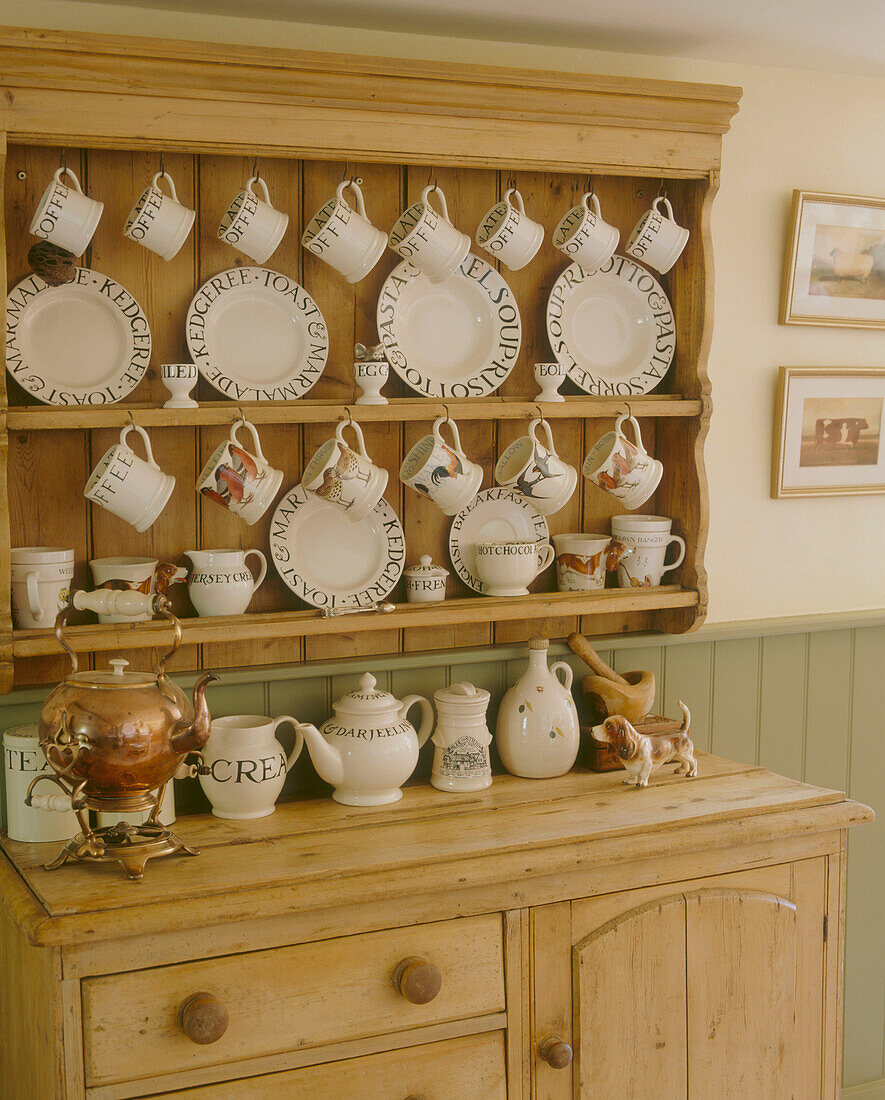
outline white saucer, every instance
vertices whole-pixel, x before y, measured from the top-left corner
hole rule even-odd
[[[456,273],[437,285],[406,260],[398,265],[383,284],[377,306],[378,333],[390,366],[418,393],[436,398],[483,396],[498,388],[514,367],[521,343],[521,319],[513,294],[504,279],[488,262],[470,253]]]
[[[507,541],[534,541],[540,543],[549,543],[549,529],[546,521],[521,494],[510,489],[498,487],[481,491],[453,520],[449,537],[449,553],[454,568],[460,578],[473,590],[482,594],[490,594],[489,587],[480,580],[475,570],[474,547],[478,542]],[[513,594],[522,594],[524,589],[515,589]]]
[[[304,601],[320,608],[345,607],[366,607],[385,599],[396,584],[403,570],[405,558],[405,539],[400,521],[383,497],[370,515],[358,522],[352,521],[345,511],[296,485],[279,502],[270,524],[269,545],[274,565],[285,584]]]
[[[671,304],[660,284],[646,269],[627,257],[616,254],[593,274],[587,274],[578,264],[572,264],[561,273],[552,287],[547,306],[547,333],[556,358],[566,367],[569,376],[583,391],[596,396],[628,396],[646,393],[659,384],[670,367],[676,348],[675,322]]]

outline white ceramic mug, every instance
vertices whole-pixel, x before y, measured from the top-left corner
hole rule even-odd
[[[614,542],[625,548],[616,547],[619,559],[617,567],[618,585],[623,588],[661,585],[663,574],[677,568],[683,561],[685,554],[685,542],[681,537],[671,534],[672,519],[651,514],[631,516],[613,516],[612,521],[612,534]],[[665,557],[670,545],[676,545],[679,549],[675,561],[665,565]]]
[[[78,257],[84,253],[95,231],[103,210],[103,203],[88,197],[83,192],[77,176],[70,168],[61,165],[56,171],[41,198],[31,222],[29,232],[36,237],[47,240]],[[73,188],[62,182],[62,178],[66,173],[73,182]]]
[[[196,491],[237,515],[246,523],[251,525],[258,521],[273,501],[282,481],[283,472],[270,466],[262,451],[257,429],[250,421],[239,419],[233,424],[228,438],[216,447],[203,467],[196,484]],[[251,434],[255,451],[250,453],[241,444],[236,433],[243,427]]]
[[[451,418],[441,417],[434,422],[431,433],[422,437],[409,451],[402,462],[399,473],[400,481],[428,497],[447,515],[455,516],[476,496],[483,479],[483,468],[468,459],[461,447],[457,425]],[[453,439],[452,443],[445,442],[440,431],[445,423],[449,425]]]
[[[222,218],[218,230],[218,238],[238,249],[258,264],[263,264],[273,253],[280,244],[289,222],[289,216],[274,208],[271,203],[266,183],[259,175],[250,178],[244,187],[232,201]],[[255,193],[256,185],[261,190],[263,201]]]
[[[174,182],[168,172],[160,171],[155,174],[150,185],[146,188],[131,210],[123,230],[124,236],[150,249],[167,261],[173,259],[184,243],[195,221],[196,212],[179,202]],[[170,190],[169,196],[163,192],[159,184],[164,178]]]
[[[492,541],[477,543],[474,548],[475,571],[483,585],[483,594],[493,596],[528,595],[528,585],[553,562],[554,548],[549,544],[517,540],[511,541]]]
[[[479,246],[501,261],[509,269],[515,271],[525,267],[536,255],[543,241],[544,227],[526,216],[522,196],[516,188],[509,188],[505,194],[503,200],[491,208],[484,217],[476,233],[476,240]]]
[[[689,232],[675,222],[671,204],[665,196],[661,195],[653,201],[652,208],[642,215],[629,238],[626,248],[627,254],[641,261],[661,273],[665,273],[670,270],[683,251],[689,238]],[[665,212],[661,212],[660,206],[665,207]]]
[[[361,188],[356,180],[343,180],[337,187],[335,196],[327,201],[315,214],[302,235],[302,245],[338,271],[350,283],[357,283],[371,271],[384,251],[388,239],[385,234],[371,224],[367,217]],[[343,193],[350,187],[356,199],[356,211],[344,200]]]
[[[170,563],[160,563],[156,558],[136,557],[107,557],[89,560],[95,587],[120,591],[135,591],[148,594],[166,594],[170,585],[186,580],[187,571]],[[98,623],[112,623],[148,621],[153,617],[150,611],[130,615],[98,613]]]
[[[626,509],[638,508],[653,494],[661,479],[663,472],[663,465],[647,453],[643,447],[639,424],[632,415],[622,414],[617,418],[614,430],[603,435],[592,448],[584,460],[583,476],[619,500]],[[624,421],[630,421],[635,434],[635,443],[627,439],[622,430]]]
[[[217,817],[237,820],[258,818],[272,814],[289,770],[298,758],[303,746],[303,737],[294,718],[285,715],[273,718],[261,715],[235,715],[212,720],[209,740],[201,750],[210,774],[198,776],[201,786],[212,804],[212,814]],[[287,757],[276,737],[276,730],[282,723],[290,723],[295,729],[293,752]]]
[[[591,533],[565,533],[552,536],[556,553],[557,585],[559,591],[578,591],[597,590],[605,587],[607,568],[607,551],[611,543],[611,538],[607,535]]]
[[[67,603],[74,571],[74,549],[41,547],[19,547],[10,550],[12,608],[16,625],[20,629],[49,628],[54,627],[57,614]]]
[[[556,452],[549,423],[545,419],[533,418],[527,434],[510,443],[499,458],[494,471],[495,480],[501,486],[519,493],[532,503],[536,511],[543,515],[550,515],[561,509],[573,495],[578,479],[577,470],[559,458]],[[537,436],[538,429],[544,433],[546,443],[542,443]]]
[[[164,508],[175,486],[175,478],[164,473],[154,459],[148,434],[141,426],[130,424],[121,430],[119,442],[108,449],[93,471],[84,491],[86,498],[111,512],[135,527],[141,533],[152,525]],[[143,439],[147,460],[139,458],[125,441],[133,430]]]
[[[579,265],[588,274],[592,274],[612,257],[619,241],[619,231],[602,219],[599,201],[594,192],[587,192],[580,203],[569,210],[557,225],[552,238],[554,246]]]
[[[391,231],[389,238],[390,247],[425,275],[432,284],[439,284],[456,272],[470,251],[470,238],[458,230],[449,219],[444,192],[436,185],[424,187],[420,200],[412,204],[403,212]],[[442,211],[438,212],[429,204],[429,196],[436,192]]]
[[[534,376],[537,383],[540,387],[540,392],[535,396],[535,401],[562,402],[566,399],[558,391],[559,387],[568,375],[566,364],[558,362],[554,363],[534,363]]]
[[[6,804],[7,833],[10,840],[37,843],[70,839],[80,831],[79,822],[71,807],[71,799],[54,783],[47,781],[36,785],[33,793],[32,806],[26,806],[25,799],[30,785],[39,775],[54,776],[55,772],[48,762],[38,740],[38,728],[34,723],[6,728],[2,737]]]
[[[354,420],[338,422],[334,437],[327,440],[315,453],[306,467],[301,479],[303,488],[324,500],[343,509],[350,520],[357,522],[369,515],[382,497],[388,481],[388,472],[376,466],[367,454],[362,430]],[[344,439],[344,431],[350,425],[357,437],[358,452],[351,449]]]
[[[267,572],[267,563],[264,554],[258,550],[225,549],[221,550],[192,550],[183,552],[194,564],[188,580],[188,590],[192,605],[200,617],[241,614],[245,612],[254,593],[264,580]],[[254,578],[247,564],[247,558],[251,555],[259,560],[258,576]]]
[[[165,403],[163,407],[177,409],[198,407],[198,403],[188,396],[196,383],[198,375],[197,367],[191,363],[185,364],[162,364],[160,370],[161,380],[171,396]]]

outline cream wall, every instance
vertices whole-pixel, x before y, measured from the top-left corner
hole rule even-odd
[[[881,194],[885,168],[885,143],[881,142],[885,79],[515,44],[337,29],[54,0],[0,0],[0,21],[11,24],[376,54],[739,84],[745,89],[740,110],[724,143],[722,183],[713,218],[716,265],[716,320],[710,364],[715,410],[707,450],[711,503],[711,526],[707,557],[710,580],[710,622],[854,611],[885,606],[885,496],[774,501],[769,498],[774,392],[778,364],[885,366],[883,332],[777,325],[778,299],[792,188],[874,195]]]

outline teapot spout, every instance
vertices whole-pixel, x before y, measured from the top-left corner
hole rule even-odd
[[[343,786],[344,772],[342,760],[336,748],[329,744],[316,727],[311,724],[298,723],[296,727],[302,734],[312,761],[316,770],[322,779],[336,787]]]
[[[195,683],[193,691],[193,720],[182,719],[176,724],[171,737],[171,746],[174,752],[184,754],[195,751],[205,745],[209,737],[210,732],[211,718],[205,696],[208,684],[220,679],[214,672],[207,672]]]

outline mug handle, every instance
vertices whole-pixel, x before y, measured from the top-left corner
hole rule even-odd
[[[254,580],[252,592],[254,594],[265,578],[267,571],[267,564],[265,556],[260,550],[254,549],[249,549],[244,554],[244,560],[247,560],[250,555],[253,555],[260,559],[260,566],[258,578]]]
[[[442,443],[446,446],[451,446],[458,456],[458,457],[466,459],[466,455],[461,447],[459,432],[455,421],[449,417],[445,416],[435,419],[432,431],[434,436]],[[442,437],[441,428],[443,424],[448,424],[451,430],[454,444],[450,444]]]
[[[504,202],[509,205],[516,207],[521,214],[525,214],[524,202],[520,192],[515,187],[507,190],[504,196]],[[513,196],[512,201],[510,196]]]
[[[531,422],[529,428],[528,433],[535,443],[546,447],[552,455],[558,457],[552,438],[552,431],[549,422],[544,417],[534,417]],[[546,444],[542,444],[535,433],[539,429],[543,430],[546,440]]]
[[[644,454],[648,453],[645,449],[642,441],[639,423],[632,414],[622,414],[618,416],[615,425],[615,432],[627,439],[626,435],[622,429],[622,425],[625,421],[629,421],[633,428],[635,435],[635,444],[638,450]]]
[[[254,184],[260,187],[264,197],[264,202],[271,206],[268,189],[266,183],[262,177],[257,175],[251,177],[244,188],[255,196]]]
[[[29,609],[32,616],[36,619],[41,619],[43,616],[43,608],[39,597],[37,573],[32,571],[26,574],[26,581]]]
[[[353,191],[356,201],[357,210],[360,216],[368,220],[366,215],[362,191],[358,183],[354,180],[350,179],[346,179],[341,182],[336,189],[336,194],[337,198],[344,202],[343,191],[349,188]]]
[[[570,691],[572,685],[574,673],[570,665],[564,662],[560,661],[549,666],[552,673],[556,675],[560,669],[565,673],[564,678],[560,681],[566,691]]]
[[[234,422],[229,435],[230,442],[238,446],[242,445],[236,434],[240,427],[246,428],[251,435],[256,454],[263,462],[267,463],[267,460],[263,453],[256,427],[250,421],[243,419],[239,419]]]
[[[147,463],[159,472],[160,468],[153,455],[149,437],[145,429],[138,425],[133,423],[125,426],[120,434],[120,445],[129,447],[125,440],[130,432],[134,430],[143,440],[147,456]]]
[[[302,750],[304,742],[302,733],[299,727],[300,723],[293,717],[288,715],[283,715],[275,718],[273,724],[273,734],[276,738],[276,732],[279,726],[284,723],[288,723],[292,725],[295,735],[293,749],[286,761],[286,771],[287,773],[297,760]]]
[[[172,198],[175,202],[179,202],[175,186],[171,176],[165,171],[165,170],[161,170],[154,175],[152,182],[152,186],[160,190],[158,180],[165,179],[168,183]]]
[[[597,217],[601,219],[601,210],[599,200],[595,193],[591,191],[584,194],[582,199],[582,203],[589,212],[590,208],[590,204],[592,203],[593,209]]]
[[[71,168],[64,166],[60,166],[54,174],[54,178],[57,183],[62,183],[62,177],[66,174],[70,176],[74,182],[75,189],[78,193],[83,194],[83,192],[78,178]]]
[[[433,193],[437,193],[442,209],[442,215],[444,219],[451,224],[448,213],[446,200],[443,191],[436,184],[429,185],[422,190],[421,199],[429,208],[429,195]]]
[[[549,567],[555,556],[555,551],[553,546],[549,542],[543,546],[539,548],[539,566],[536,573],[536,577],[542,572]]]
[[[666,217],[670,220],[675,220],[671,203],[665,196],[660,195],[652,202],[652,207],[657,213],[661,214],[661,212],[658,208],[658,203],[663,203],[667,210]]]
[[[668,572],[679,566],[682,562],[685,556],[686,549],[684,540],[680,536],[672,535],[667,546],[667,550],[665,550],[665,558],[671,544],[677,544],[680,548],[677,558],[674,562],[664,565],[662,572]]]
[[[344,429],[349,426],[352,427],[357,437],[359,450],[360,455],[370,461],[365,446],[363,433],[358,423],[352,420],[346,421],[339,421],[335,431],[335,437],[339,443],[348,446],[343,436]]]

